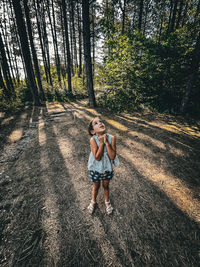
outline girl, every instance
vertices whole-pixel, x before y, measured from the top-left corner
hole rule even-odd
[[[96,203],[96,199],[100,186],[101,180],[104,193],[106,209],[107,213],[110,214],[113,212],[113,208],[111,205],[109,198],[109,183],[113,176],[112,160],[116,159],[116,141],[115,137],[110,135],[111,134],[106,133],[106,129],[104,123],[99,119],[101,118],[96,117],[90,122],[88,130],[89,134],[92,136],[90,140],[91,152],[89,158],[88,164],[89,176],[93,183],[92,195],[92,199],[90,205],[89,203],[88,210],[91,215],[94,210]]]

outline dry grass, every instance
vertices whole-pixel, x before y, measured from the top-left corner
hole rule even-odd
[[[46,107],[31,109],[26,109],[21,113],[9,115],[3,114],[0,119],[3,126],[1,133],[2,138],[0,160],[0,213],[1,225],[0,260],[1,266],[184,266],[198,266],[200,254],[199,215],[200,201],[199,178],[200,170],[199,159],[200,145],[199,132],[200,126],[199,122],[186,120],[180,117],[166,116],[154,113],[115,114],[108,113],[100,108],[95,110],[85,107],[84,101],[70,104],[50,104]],[[99,193],[98,205],[93,216],[88,215],[86,208],[90,200],[91,195],[91,185],[87,175],[87,162],[90,149],[87,131],[88,121],[98,114],[102,115],[109,132],[117,136],[117,147],[121,165],[115,169],[115,176],[111,183],[111,200],[115,210],[112,216],[106,215],[102,189]]]

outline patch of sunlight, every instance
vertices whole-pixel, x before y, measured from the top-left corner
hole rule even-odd
[[[47,173],[46,175],[46,171],[49,166],[50,162],[49,164],[46,154],[45,150],[41,150],[40,161],[41,166],[41,170],[43,174],[42,177],[44,188],[44,194],[45,198],[44,205],[42,209],[46,211],[42,213],[42,223],[45,230],[46,236],[44,246],[45,249],[49,260],[54,263],[53,266],[57,266],[57,264],[60,258],[60,246],[59,237],[58,233],[61,231],[61,227],[59,223],[59,213],[58,202],[51,179]]]
[[[135,147],[134,143],[137,143],[137,150],[140,150],[141,153],[145,153],[151,155],[152,155],[153,151],[152,153],[151,149],[140,142],[139,142],[136,140],[133,141],[133,140],[126,138],[123,140],[124,145],[125,143],[126,145],[130,150],[132,148],[134,151]],[[132,154],[132,151],[128,152],[131,154]]]
[[[195,136],[200,137],[200,131],[199,131],[197,127],[197,130],[193,128],[195,127],[192,128],[190,127],[184,127],[182,128],[185,133]]]
[[[85,108],[86,110],[93,114],[93,115],[99,117],[97,116],[101,116],[102,115],[95,110],[90,108]]]
[[[39,119],[38,129],[38,133],[39,145],[42,146],[46,144],[46,134],[44,130],[44,122],[42,118]]]
[[[168,146],[170,153],[174,154],[178,156],[184,156],[184,152],[181,150],[169,144],[168,145]]]
[[[153,143],[151,144],[161,149],[165,149],[164,150],[166,149],[165,144],[158,140],[151,137],[147,136],[144,134],[138,131],[130,131],[127,133],[131,135],[135,138],[137,138],[137,137],[150,143]],[[138,141],[134,139],[134,142],[136,142]]]
[[[86,225],[90,225],[89,229],[93,238],[95,239],[99,246],[102,252],[104,258],[106,262],[106,266],[118,266],[122,267],[116,254],[115,250],[110,241],[106,233],[102,224],[101,220],[97,217],[92,218],[92,224],[91,222],[91,218],[88,214],[87,208],[85,200],[86,196],[92,192],[88,191],[88,185],[84,186],[83,182],[80,182],[79,177],[81,175],[83,176],[84,174],[80,174],[85,167],[85,163],[80,161],[73,156],[73,151],[74,147],[72,141],[68,138],[62,138],[57,135],[56,137],[56,141],[58,145],[59,149],[61,153],[67,169],[70,181],[74,189],[76,198],[79,204],[79,210],[83,211],[84,219],[83,223],[86,223]],[[56,131],[56,126],[53,126],[54,134]],[[93,258],[92,252],[88,251],[90,253]],[[131,256],[128,257],[131,259]],[[125,248],[125,244],[124,245]]]
[[[77,110],[73,113],[74,117],[74,120],[77,118],[75,117],[80,118],[85,118],[89,120],[89,121],[93,119],[95,117],[87,114],[86,114],[84,110]]]
[[[24,113],[20,115],[20,119],[26,119],[27,117],[27,113]]]
[[[10,121],[14,119],[14,116],[11,116],[11,117],[3,119],[2,123],[0,124],[3,125],[8,124]]]
[[[200,132],[197,126],[191,126],[193,127],[185,126],[175,123],[177,124],[173,123],[168,124],[153,122],[149,122],[141,119],[137,117],[128,115],[129,114],[124,114],[123,116],[119,116],[120,118],[125,119],[128,121],[131,121],[132,123],[143,122],[153,126],[155,126],[168,131],[175,133],[179,133],[181,132],[190,135],[198,137],[200,137]],[[133,121],[131,120],[135,120],[135,122]]]
[[[199,137],[200,137],[200,132],[198,132],[194,130],[190,127],[181,126],[169,124],[165,124],[152,122],[149,122],[149,125],[155,126],[168,131],[175,133],[183,133],[194,136]]]
[[[103,119],[108,123],[117,129],[123,131],[128,131],[128,128],[122,124],[114,120],[109,119],[105,119],[107,118],[103,116]]]
[[[136,121],[140,120],[140,118],[133,116],[127,115],[129,114],[124,114],[122,118],[125,117],[131,120],[136,120]]]
[[[168,173],[167,173],[158,166],[149,162],[144,156],[140,161],[136,158],[124,148],[120,151],[124,156],[124,157],[128,159],[143,176],[151,181],[163,191],[171,200],[174,204],[191,218],[200,224],[200,201],[195,197],[194,192],[197,189],[192,190],[187,187],[179,178],[175,177]]]
[[[21,139],[23,131],[22,128],[17,128],[19,129],[16,129],[12,132],[8,138],[9,142],[15,142]]]
[[[33,122],[33,117],[35,110],[35,106],[33,106],[31,113],[31,115],[29,121],[30,126]]]
[[[5,116],[5,112],[0,112],[0,118],[3,118]]]
[[[50,114],[56,112],[64,112],[66,111],[64,107],[59,103],[47,103],[46,105],[48,113]]]

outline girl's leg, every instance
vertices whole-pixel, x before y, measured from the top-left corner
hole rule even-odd
[[[109,182],[111,181],[107,180],[102,180],[103,191],[104,191],[105,202],[108,202],[109,200]]]
[[[96,203],[96,197],[97,197],[100,186],[100,182],[93,182],[92,196],[92,200]],[[94,207],[94,204],[93,205]]]
[[[109,182],[111,181],[107,180],[102,180],[102,184],[104,192],[105,201],[107,214],[112,214],[113,210],[113,206],[112,208],[109,198]]]

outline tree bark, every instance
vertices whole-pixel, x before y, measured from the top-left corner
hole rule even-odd
[[[41,52],[42,50],[42,57],[44,68],[46,79],[47,83],[50,83],[52,85],[51,81],[49,77],[48,69],[47,65],[47,61],[45,53],[43,41],[42,37],[41,28],[41,20],[38,7],[38,2],[37,4],[37,8],[36,5],[35,0],[33,0],[33,4],[35,9],[36,15],[37,28],[39,37]]]
[[[82,36],[81,21],[81,17],[79,8],[79,4],[77,4],[77,8],[78,22],[78,30],[79,36],[78,34],[79,42],[79,66],[78,77],[80,77],[82,73]]]
[[[94,107],[96,106],[95,93],[94,95],[93,80],[92,70],[91,57],[91,52],[90,33],[90,28],[89,9],[89,0],[84,0],[86,1],[82,1],[82,5],[83,23],[83,31],[84,49],[84,55],[86,68],[87,84],[87,88],[89,99],[89,104]]]
[[[0,63],[2,67],[3,74],[6,84],[7,90],[5,91],[8,98],[12,98],[11,97],[14,91],[14,89],[12,81],[10,74],[9,66],[8,64],[6,55],[2,38],[1,33],[0,31]]]
[[[33,101],[35,105],[39,105],[40,103],[39,95],[38,92],[34,76],[33,68],[31,59],[31,55],[30,53],[28,39],[25,25],[23,17],[22,8],[21,10],[20,0],[12,0],[12,2],[14,9],[18,31],[18,35],[19,34],[22,51],[23,56],[27,73],[28,83],[30,86],[33,98]]]
[[[70,48],[69,44],[68,27],[68,23],[66,13],[66,4],[65,0],[62,0],[63,19],[64,21],[65,37],[65,42],[67,54],[67,68],[68,84],[68,93],[71,94],[72,94],[71,76],[71,65]]]
[[[180,0],[180,3],[178,12],[178,16],[176,25],[176,29],[178,29],[180,25],[182,11],[183,9],[183,0]]]
[[[193,54],[191,65],[190,73],[188,81],[183,97],[180,110],[182,112],[180,113],[184,113],[186,111],[189,100],[189,97],[192,90],[192,88],[197,78],[198,74],[199,65],[200,61],[200,32],[199,34],[196,43],[195,48]]]
[[[9,44],[7,36],[8,36],[8,31],[5,25],[5,31],[2,31],[2,39],[4,39],[4,44],[7,56],[9,68],[10,74],[10,79],[11,77],[13,78],[15,77],[14,73],[13,62],[12,62],[10,54],[12,54],[11,48]],[[3,1],[3,9],[4,21],[8,20],[7,19],[6,16],[10,17],[9,16],[8,6],[6,2],[7,1]],[[15,83],[15,82],[14,78],[12,82]],[[6,9],[7,7],[7,11]]]
[[[77,54],[76,39],[75,23],[74,10],[75,8],[73,7],[77,4],[73,2],[76,2],[72,0],[70,0],[71,6],[71,17],[72,33],[72,39],[74,55],[74,66],[76,70],[78,64],[77,61]]]
[[[178,0],[175,0],[173,4],[174,6],[172,16],[170,27],[170,32],[174,32],[175,24],[176,17],[177,11]]]
[[[140,7],[139,11],[140,9],[139,14],[138,29],[140,32],[142,28],[142,24],[143,12],[143,4],[144,6],[143,0],[140,0]]]
[[[52,35],[53,41],[54,50],[56,66],[57,73],[59,84],[61,81],[60,64],[60,59],[58,50],[57,33],[56,28],[55,15],[54,6],[54,2],[55,1],[51,0],[52,14],[53,21],[52,23],[51,16],[49,0],[47,0],[47,5],[49,20],[51,28]]]
[[[25,79],[27,78],[27,74],[26,72],[25,65],[23,57],[21,50],[21,47],[18,34],[17,33],[17,29],[16,22],[14,18],[13,7],[11,1],[12,0],[9,0],[9,2],[11,13],[11,17],[13,21],[14,30],[14,34],[16,38],[17,43],[19,50],[20,55],[22,62],[23,68]],[[20,72],[19,74],[19,82],[20,80]]]
[[[45,97],[42,85],[40,73],[39,69],[38,60],[37,56],[33,39],[32,28],[29,13],[29,9],[27,4],[28,0],[23,0],[24,4],[25,15],[26,17],[26,21],[28,32],[30,44],[32,53],[33,59],[37,81],[39,88],[40,92],[40,96],[43,101],[45,100]]]
[[[42,17],[41,15],[42,19],[42,37],[44,46],[44,50],[47,62],[47,70],[50,82],[50,83],[53,87],[53,84],[51,74],[51,66],[50,62],[49,45],[48,36],[46,27],[46,23],[45,10],[44,3],[42,3],[42,13],[41,11]],[[37,0],[37,4],[39,8],[39,0]]]
[[[7,89],[4,83],[3,76],[2,77],[1,67],[0,69],[0,88],[2,88],[4,93],[4,95],[8,96],[7,93]]]

